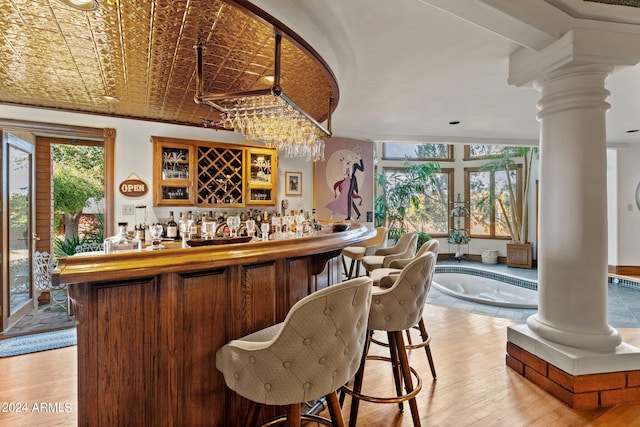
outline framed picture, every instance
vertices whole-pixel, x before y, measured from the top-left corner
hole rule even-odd
[[[285,195],[290,196],[302,196],[302,172],[295,172],[285,171]]]
[[[317,163],[314,174],[314,198],[318,218],[332,218],[338,220],[352,220],[362,222],[373,222],[374,192],[375,173],[373,159],[373,142],[336,137],[331,137],[331,144],[327,144],[325,148],[325,155],[326,161]]]

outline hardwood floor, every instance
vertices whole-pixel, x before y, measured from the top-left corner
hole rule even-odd
[[[62,426],[66,427],[77,425],[77,377],[76,346],[25,355],[4,358],[0,358],[0,424],[4,427],[32,426],[55,427]]]
[[[425,310],[425,322],[432,337],[432,350],[438,376],[437,381],[432,381],[424,350],[413,350],[409,355],[411,363],[423,377],[423,388],[417,398],[423,426],[594,426],[637,425],[640,418],[640,405],[620,405],[609,408],[589,410],[573,410],[505,366],[506,328],[512,321],[447,308],[428,305]],[[0,359],[0,423],[3,427],[26,426],[72,426],[77,424],[76,347],[71,347],[34,354]],[[358,424],[362,426],[412,426],[412,421],[408,406],[402,414],[396,405],[386,405],[361,402]],[[381,362],[368,362],[363,391],[370,393],[394,393],[389,367]],[[619,329],[626,343],[640,347],[640,329]],[[8,413],[8,403],[27,403],[26,413]],[[33,409],[34,403],[45,403],[49,412],[38,412]],[[347,419],[350,400],[348,396],[342,412]],[[375,351],[384,354],[387,350],[376,346]],[[70,404],[70,411],[66,412],[65,404]]]

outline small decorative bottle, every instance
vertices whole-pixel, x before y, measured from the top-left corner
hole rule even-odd
[[[104,244],[104,249],[106,254],[124,251],[141,251],[141,241],[139,238],[130,236],[127,231],[127,222],[121,222],[117,224],[119,230],[117,235],[105,239]]]

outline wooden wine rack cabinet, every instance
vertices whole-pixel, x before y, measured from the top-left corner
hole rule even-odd
[[[187,204],[200,207],[241,207],[253,204],[276,204],[277,184],[277,151],[258,147],[212,142],[160,137],[152,136],[151,140],[154,145],[154,206],[171,206]],[[269,158],[272,173],[267,184],[263,182],[256,183],[252,176],[251,160],[257,155]],[[166,168],[166,157],[179,149],[184,151],[181,180],[167,179]],[[179,200],[174,197],[175,193],[188,195]]]
[[[223,205],[230,206],[240,206],[244,205],[243,170],[243,149],[202,146],[198,146],[197,197],[196,204],[204,206]]]

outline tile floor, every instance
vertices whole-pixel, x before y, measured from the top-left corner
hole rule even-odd
[[[66,306],[66,293],[57,290],[54,296],[61,304],[49,305],[41,305],[36,312],[34,308],[15,324],[8,329],[0,334],[0,340],[4,337],[28,333],[41,332],[51,330],[74,327],[76,323],[74,318],[67,317]]]

